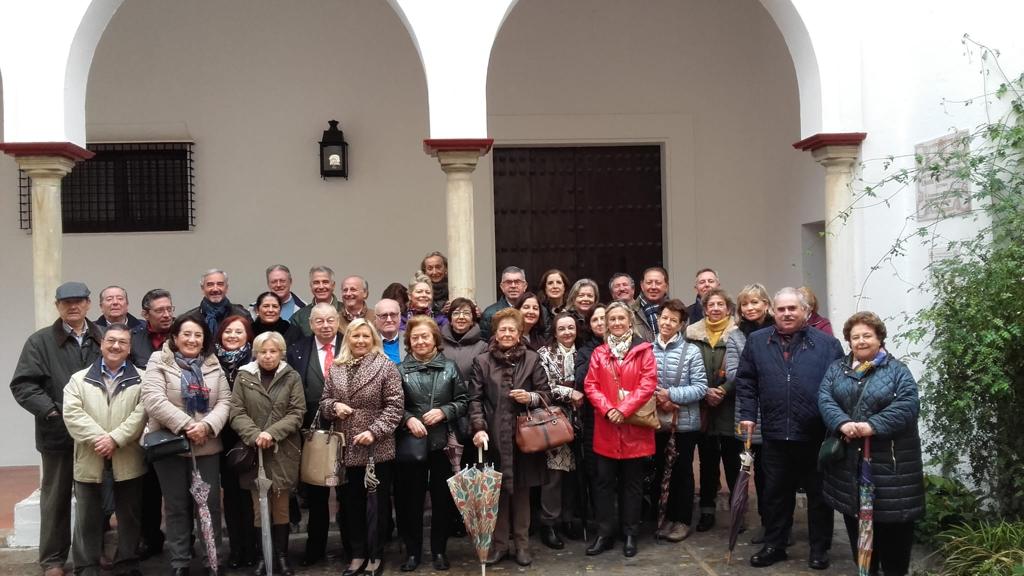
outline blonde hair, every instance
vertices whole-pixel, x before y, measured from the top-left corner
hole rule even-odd
[[[267,331],[256,336],[252,345],[252,351],[254,355],[261,351],[264,345],[269,343],[275,345],[281,352],[285,352],[287,349],[286,343],[284,337],[279,333],[275,331]]]
[[[738,294],[736,299],[736,303],[738,307],[743,305],[746,301],[753,300],[759,300],[765,302],[767,306],[767,315],[773,315],[773,308],[772,299],[769,294],[766,287],[760,283],[753,283],[743,287]]]
[[[375,353],[383,353],[383,343],[382,338],[376,328],[368,321],[364,318],[357,318],[348,325],[345,331],[344,342],[339,355],[335,360],[335,364],[342,364],[351,362],[355,359],[352,354],[350,347],[350,335],[357,329],[365,327],[370,330],[372,341],[371,349],[367,355]]]

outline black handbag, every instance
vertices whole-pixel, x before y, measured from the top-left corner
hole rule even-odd
[[[397,435],[396,448],[396,461],[400,463],[410,464],[414,464],[426,462],[429,454],[429,434],[422,437],[416,437],[409,433],[401,433]]]
[[[170,456],[174,456],[188,452],[190,449],[190,444],[187,438],[183,436],[175,434],[165,429],[155,431],[144,434],[142,445],[145,454],[145,458],[148,463],[152,463]]]
[[[845,443],[841,438],[835,435],[831,435],[823,441],[819,450],[818,459],[818,470],[822,472],[825,468],[843,460],[846,454]]]

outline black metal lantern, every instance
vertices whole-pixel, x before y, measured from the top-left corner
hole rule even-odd
[[[322,178],[335,177],[348,177],[348,165],[347,152],[348,144],[344,139],[343,132],[338,129],[338,120],[329,120],[329,129],[324,131],[320,143],[320,170]]]

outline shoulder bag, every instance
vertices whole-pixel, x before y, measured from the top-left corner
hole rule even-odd
[[[395,458],[398,463],[415,464],[422,463],[427,461],[430,449],[429,442],[429,433],[421,437],[415,437],[407,428],[399,430],[396,434],[396,451]],[[437,381],[439,374],[435,372],[432,376],[429,406],[432,410],[433,407]]]
[[[826,468],[845,459],[847,442],[843,438],[840,432],[837,430],[826,438],[822,443],[819,450],[817,466],[819,471],[823,471]],[[851,412],[856,410],[862,398],[867,386],[867,381],[865,378],[857,399],[852,408]]]
[[[624,423],[635,426],[656,429],[660,428],[660,422],[657,416],[656,409],[656,403],[653,395],[638,409],[630,416],[626,418]],[[618,399],[620,402],[626,398],[630,392],[622,388],[619,374],[615,364],[615,358],[610,359],[612,374],[618,390]]]
[[[228,466],[238,475],[240,480],[244,480],[248,476],[250,480],[256,476],[258,455],[256,446],[246,444],[243,440],[239,439],[232,448],[229,449],[225,455]],[[279,386],[278,389],[271,398],[271,407],[263,426],[261,432],[266,430],[270,423],[273,413],[273,408],[277,401],[281,390],[285,386]]]
[[[574,433],[571,423],[561,407],[548,405],[544,398],[540,396],[543,406],[525,410],[517,416],[516,433],[516,443],[520,451],[524,453],[532,453],[543,452],[569,443],[574,440]]]
[[[320,409],[318,408],[310,428],[302,432],[304,442],[301,454],[300,475],[302,482],[317,486],[338,486],[344,483],[344,469],[343,465],[345,440],[344,434],[333,430],[333,424],[330,430],[320,430]]]
[[[166,429],[162,429],[147,433],[143,437],[142,446],[144,451],[146,462],[152,463],[170,456],[174,456],[188,452],[190,448],[190,444],[187,438],[182,435],[177,435]]]

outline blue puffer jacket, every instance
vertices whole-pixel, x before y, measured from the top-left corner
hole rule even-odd
[[[917,385],[909,369],[901,362],[887,356],[880,364],[861,376],[853,371],[849,357],[833,362],[822,383],[818,401],[822,417],[830,433],[835,433],[843,423],[867,421],[874,431],[870,444],[872,460],[871,470],[875,486],[874,519],[879,522],[896,523],[910,522],[923,516],[925,508],[921,443],[918,431],[919,402]],[[825,468],[823,494],[826,501],[832,508],[846,515],[857,515],[859,508],[858,476],[864,440],[857,440],[847,445],[845,459]]]
[[[753,332],[748,338],[736,374],[736,387],[741,420],[756,421],[760,410],[762,435],[766,440],[819,441],[824,437],[824,427],[818,408],[818,393],[823,378],[831,363],[843,356],[843,349],[838,340],[818,330],[805,327],[794,333],[790,345],[790,360],[784,360],[780,337],[775,326]]]
[[[668,390],[670,400],[679,406],[676,427],[677,432],[699,431],[701,426],[700,411],[700,401],[707,393],[707,379],[703,360],[697,347],[687,341],[680,335],[663,347],[659,338],[655,337],[653,348],[657,364],[658,378],[658,387]]]

